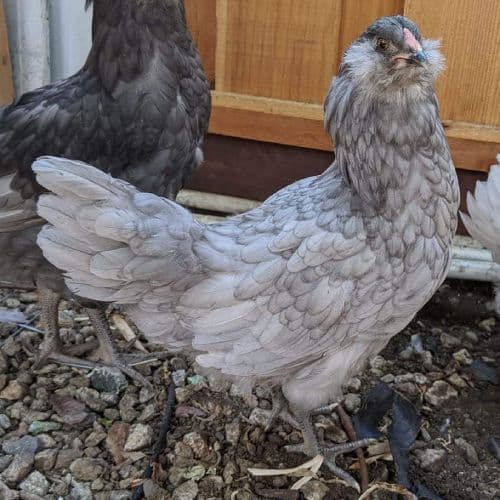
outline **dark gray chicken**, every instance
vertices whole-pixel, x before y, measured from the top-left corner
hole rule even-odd
[[[456,229],[459,192],[457,179],[439,117],[434,82],[443,65],[437,42],[422,40],[416,25],[403,16],[378,19],[345,53],[338,78],[334,79],[325,103],[326,126],[336,145],[336,161],[320,176],[304,179],[282,189],[254,210],[210,226],[196,222],[188,211],[173,202],[138,190],[85,164],[52,158],[39,159],[33,167],[40,183],[55,194],[42,196],[39,202],[39,214],[49,221],[37,239],[47,259],[66,272],[66,283],[73,292],[84,297],[121,304],[147,337],[170,348],[196,352],[198,364],[240,381],[268,383],[278,390],[273,415],[278,415],[285,403],[302,430],[305,444],[295,448],[313,456],[320,452],[328,458],[331,470],[354,485],[353,479],[334,464],[335,455],[366,443],[332,446],[319,444],[311,422],[314,409],[340,397],[342,384],[361,369],[367,358],[379,352],[395,334],[407,325],[443,282],[450,264],[452,239]]]
[[[60,296],[65,293],[63,280],[59,272],[44,260],[35,242],[42,221],[36,213],[36,200],[42,189],[36,182],[30,165],[40,155],[56,155],[89,162],[113,176],[125,179],[139,189],[174,199],[184,181],[202,162],[202,142],[207,130],[210,111],[210,97],[209,86],[196,48],[186,25],[183,0],[93,0],[93,44],[84,67],[75,75],[24,95],[16,102],[0,111],[0,247],[3,256],[0,261],[1,285],[28,288],[36,286],[40,289],[43,322],[48,331],[39,359],[68,360],[58,352],[59,341],[57,318],[57,309]],[[103,310],[90,303],[86,304],[107,360],[132,375],[110,344],[107,321]]]

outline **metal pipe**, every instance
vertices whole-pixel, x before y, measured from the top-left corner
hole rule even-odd
[[[491,261],[470,260],[460,259],[453,259],[447,278],[481,281],[487,281],[500,283],[500,265]]]

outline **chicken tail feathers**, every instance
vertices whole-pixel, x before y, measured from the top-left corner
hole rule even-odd
[[[464,225],[473,238],[480,242],[491,251],[496,261],[500,263],[500,164],[491,167],[487,181],[483,182],[477,182],[474,193],[468,193],[467,198],[467,206],[469,214],[461,214]],[[498,159],[500,163],[500,154]]]
[[[202,228],[184,208],[170,201],[149,193],[142,193],[126,182],[116,179],[85,163],[54,157],[42,157],[32,165],[39,183],[51,192],[40,197],[38,204],[38,214],[50,223],[39,233],[38,243],[47,259],[54,265],[65,272],[66,283],[72,292],[89,299],[124,304],[138,304],[152,293],[152,281],[157,285],[167,285],[178,278],[177,274],[196,269],[191,251],[192,239]]]

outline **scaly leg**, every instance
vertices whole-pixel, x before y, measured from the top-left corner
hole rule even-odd
[[[301,452],[311,457],[321,454],[325,457],[325,463],[331,472],[341,479],[347,484],[360,492],[360,487],[356,480],[349,474],[335,464],[335,460],[338,455],[353,451],[359,448],[367,446],[375,440],[369,439],[364,439],[353,442],[331,446],[321,445],[319,443],[312,424],[312,412],[300,410],[295,410],[293,413],[301,428],[304,440],[304,444],[286,446],[286,450],[290,452]]]
[[[45,330],[45,336],[40,346],[40,350],[32,369],[38,369],[45,364],[52,354],[61,352],[61,342],[59,334],[58,313],[58,308],[60,295],[48,289],[39,289],[39,301],[41,305],[41,318],[42,326]]]

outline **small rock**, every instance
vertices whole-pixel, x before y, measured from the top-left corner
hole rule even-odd
[[[0,472],[2,472],[8,467],[11,462],[13,458],[11,455],[1,454],[0,455]]]
[[[151,400],[155,395],[155,394],[154,390],[150,390],[149,388],[143,387],[140,389],[139,398],[139,403],[143,404]]]
[[[57,449],[46,449],[36,454],[34,464],[36,469],[45,472],[51,470],[54,466],[56,461],[57,455]]]
[[[168,494],[167,491],[161,488],[154,481],[150,479],[146,479],[143,483],[143,488],[144,496],[146,500],[162,500],[168,498]]]
[[[205,476],[206,472],[206,470],[205,466],[201,465],[196,465],[185,471],[185,472],[183,476],[185,479],[191,479],[197,482],[198,482]]]
[[[151,404],[146,405],[143,409],[137,420],[142,423],[146,422],[154,418],[157,413],[156,407],[154,403],[149,403]]]
[[[441,380],[436,380],[432,385],[425,394],[425,398],[428,403],[434,406],[438,406],[442,405],[450,399],[458,396],[458,392],[451,385],[446,382]]]
[[[152,441],[153,435],[153,429],[149,425],[141,424],[138,424],[131,426],[124,448],[125,451],[137,451],[142,449],[150,445]]]
[[[19,499],[19,492],[11,489],[7,487],[4,483],[0,481],[0,498],[3,500],[15,500]]]
[[[185,387],[177,387],[175,391],[177,401],[181,404],[187,402],[196,391],[195,386],[189,386]]]
[[[189,385],[207,385],[207,378],[201,375],[197,374],[186,378]]]
[[[454,353],[453,352],[453,357],[456,361],[462,365],[468,365],[472,364],[473,360],[468,350],[466,349],[461,349],[461,350]]]
[[[8,362],[7,357],[0,349],[0,374],[3,374],[7,372],[8,370]]]
[[[409,396],[417,396],[420,392],[418,388],[415,383],[409,382],[405,382],[397,384],[396,384],[395,388],[397,391]]]
[[[225,484],[229,484],[228,485],[232,483],[236,474],[238,474],[238,469],[235,463],[231,461],[229,462],[228,462],[224,468],[223,473],[223,477]]]
[[[467,388],[468,386],[467,382],[460,376],[456,373],[453,373],[453,374],[449,376],[447,380],[455,387],[460,388]]]
[[[47,493],[49,489],[49,483],[45,477],[38,471],[33,471],[20,485],[20,489],[34,495],[37,495],[43,498]]]
[[[354,377],[347,383],[346,388],[347,390],[354,393],[358,393],[360,391],[361,387],[361,381],[358,377]]]
[[[5,480],[9,483],[17,483],[23,479],[32,471],[34,462],[34,453],[20,453],[15,455],[8,468],[3,472],[3,476]]]
[[[104,432],[100,431],[94,431],[89,434],[85,440],[85,446],[88,447],[94,447],[96,446],[104,440],[105,440],[107,435]]]
[[[202,459],[206,458],[210,452],[208,445],[203,437],[199,433],[195,432],[187,433],[183,438],[183,443],[190,447],[193,451],[196,457]]]
[[[428,378],[423,374],[418,372],[413,374],[414,376],[414,381],[419,385],[426,385],[428,382]]]
[[[89,486],[83,483],[78,482],[74,480],[71,481],[72,487],[70,493],[67,500],[93,500],[93,495],[91,490]]]
[[[477,334],[474,331],[470,330],[466,330],[465,332],[465,336],[468,341],[474,344],[478,342],[479,339]]]
[[[220,393],[224,392],[228,392],[230,390],[231,384],[230,380],[220,375],[215,372],[209,373],[207,377],[210,389],[214,392]]]
[[[24,292],[19,295],[19,300],[24,303],[34,303],[38,301],[39,297],[38,298],[38,293],[35,291],[31,292]]]
[[[128,384],[126,377],[119,369],[108,367],[99,367],[93,369],[90,375],[90,383],[93,388],[100,392],[104,392],[116,394],[119,394]]]
[[[236,446],[239,440],[239,439],[241,432],[241,428],[240,423],[237,419],[231,423],[227,424],[226,423],[225,430],[226,436],[226,440],[234,446]]]
[[[377,355],[370,359],[369,362],[370,367],[375,369],[382,370],[382,371],[386,368],[387,364],[387,363],[386,359],[379,355]]]
[[[11,422],[8,416],[4,414],[0,414],[0,429],[7,430],[10,428],[11,424]]]
[[[172,494],[172,500],[193,500],[197,497],[198,493],[198,486],[196,482],[192,480],[190,480],[183,483],[174,490]]]
[[[105,467],[102,460],[93,458],[79,458],[72,462],[69,468],[75,479],[85,481],[92,481],[96,479],[102,475],[105,471]]]
[[[358,394],[350,393],[345,396],[344,400],[344,404],[345,408],[349,413],[354,414],[359,408],[361,403],[361,399],[359,395]]]
[[[42,449],[42,445],[41,441],[37,438],[30,436],[25,435],[21,438],[14,438],[4,441],[2,447],[3,451],[7,454],[14,455],[22,453],[30,453],[34,454]]]
[[[455,445],[458,446],[463,453],[466,460],[470,465],[478,465],[479,461],[477,453],[474,447],[468,442],[462,438],[458,438],[454,440]]]
[[[251,388],[246,386],[233,383],[231,386],[229,394],[233,397],[238,397],[242,398],[247,405],[252,408],[256,408],[258,405],[258,400],[256,396],[252,392]]]
[[[53,431],[61,429],[61,424],[56,422],[48,421],[44,421],[34,420],[30,425],[28,430],[32,435],[36,435]]]
[[[416,454],[419,459],[421,466],[424,470],[431,471],[435,473],[439,473],[443,466],[445,461],[446,455],[446,451],[441,449],[428,449],[424,450],[416,450]]]
[[[119,404],[119,408],[121,419],[126,422],[132,422],[138,417],[138,412],[134,408],[135,404],[137,403],[137,399],[131,394],[126,393],[120,400]]]
[[[186,371],[185,369],[181,369],[174,371],[172,374],[172,379],[176,387],[182,387],[185,385]]]
[[[110,492],[109,491],[109,496],[106,496],[106,500],[130,500],[131,496],[130,492],[125,490],[114,490]]]
[[[389,373],[390,374],[387,374],[382,377],[381,376],[381,381],[387,384],[393,383],[395,381],[395,377],[393,374]]]
[[[12,380],[0,393],[0,399],[4,399],[10,401],[16,401],[22,399],[27,393],[27,387],[16,380]]]
[[[82,387],[77,389],[76,394],[77,397],[90,408],[95,411],[102,412],[106,406],[106,405],[100,398],[99,392],[94,389],[86,387]]]
[[[254,408],[251,413],[249,417],[249,421],[253,424],[259,426],[264,427],[268,424],[270,416],[270,412],[268,410],[264,410],[260,408]]]
[[[64,449],[60,450],[57,456],[55,467],[56,470],[67,469],[69,468],[72,462],[73,462],[82,456],[82,451],[74,449]]]
[[[495,327],[496,323],[496,319],[493,317],[485,319],[484,320],[480,322],[478,326],[484,331],[488,333],[492,333]]]
[[[444,348],[451,348],[455,347],[460,346],[461,342],[462,341],[458,338],[454,336],[447,333],[442,333],[440,337],[440,340]]]
[[[8,298],[5,300],[5,304],[7,308],[13,308],[11,309],[18,308],[21,304],[21,303],[18,299],[14,298]]]
[[[306,485],[301,488],[301,490],[306,500],[322,500],[327,495],[329,491],[329,487],[325,484],[317,480],[310,480]]]

